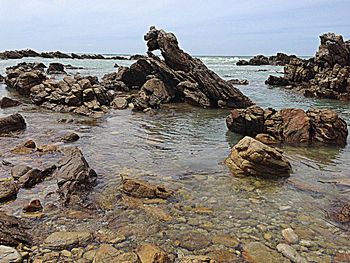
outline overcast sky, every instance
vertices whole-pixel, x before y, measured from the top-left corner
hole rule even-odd
[[[146,48],[142,37],[151,24],[176,34],[182,48],[190,53],[198,55],[252,55],[260,53],[268,55],[281,51],[303,55],[313,55],[319,43],[319,35],[326,32],[335,32],[343,35],[346,39],[350,38],[350,0],[295,0],[291,1],[281,0],[165,0],[126,0],[120,1],[100,0],[0,0],[0,50],[31,48],[40,51],[59,50],[67,52],[121,53],[143,53]]]

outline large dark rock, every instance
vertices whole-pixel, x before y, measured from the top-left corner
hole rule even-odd
[[[17,106],[21,104],[19,101],[6,97],[2,97],[0,100],[0,108],[6,108],[13,107]]]
[[[56,63],[50,63],[48,68],[47,71],[48,74],[66,74],[64,65],[60,63],[54,62]]]
[[[147,42],[149,58],[141,58],[128,69],[123,68],[119,70],[118,74],[122,75],[121,80],[129,86],[134,85],[141,87],[145,84],[147,80],[152,78],[157,79],[163,82],[164,86],[161,93],[166,90],[166,98],[162,96],[155,96],[154,92],[143,88],[137,96],[132,99],[136,109],[140,110],[149,107],[157,108],[162,103],[185,101],[203,107],[212,107],[245,108],[253,104],[250,100],[237,89],[222,79],[216,74],[207,68],[204,63],[197,59],[192,57],[181,49],[174,34],[170,33],[151,27],[150,31],[144,37]],[[164,59],[154,56],[151,52],[159,49]]]
[[[23,130],[26,128],[26,124],[24,118],[19,114],[15,114],[5,117],[1,117],[0,120],[0,134],[7,133],[14,131],[18,131]]]
[[[272,85],[285,86],[287,85],[306,96],[311,97],[345,100],[350,100],[350,51],[348,43],[344,41],[342,36],[332,33],[328,33],[321,36],[320,35],[321,43],[315,57],[308,60],[304,60],[293,58],[290,61],[284,68],[284,78],[273,78],[270,76],[266,83]]]
[[[291,59],[297,58],[297,56],[295,55],[289,55],[282,53],[277,53],[276,55],[272,56],[270,56],[268,60],[269,60],[269,64],[272,65],[281,66],[285,66],[285,65],[290,63]]]
[[[0,245],[16,246],[20,244],[20,243],[28,245],[32,243],[32,238],[28,232],[29,228],[26,223],[25,223],[20,219],[16,217],[10,216],[4,213],[5,212],[0,212]]]
[[[339,117],[337,113],[328,109],[311,109],[305,112],[303,110],[294,108],[284,109],[278,111],[270,108],[264,109],[257,106],[253,106],[246,109],[237,109],[233,110],[226,120],[227,126],[231,131],[241,134],[259,138],[267,138],[272,141],[289,144],[331,144],[345,146],[348,133],[347,124],[343,119]]]
[[[92,169],[89,166],[81,151],[76,147],[66,148],[64,151],[64,156],[59,162],[56,170],[53,176],[57,179],[57,183],[59,188],[58,191],[63,205],[67,205],[71,203],[77,199],[75,198],[82,199],[83,195],[95,185],[97,176],[96,172]]]

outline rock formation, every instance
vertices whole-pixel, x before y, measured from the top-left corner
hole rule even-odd
[[[289,63],[292,59],[297,58],[295,55],[289,55],[282,53],[277,53],[277,54],[273,56],[267,57],[263,55],[259,55],[255,56],[248,61],[246,60],[240,60],[235,64],[238,66],[245,66],[249,65],[254,66],[268,65],[279,66],[283,66]]]
[[[229,157],[225,161],[226,164],[235,176],[251,176],[264,177],[279,178],[288,176],[291,171],[291,166],[287,159],[283,156],[282,152],[272,147],[266,145],[250,137],[246,136],[236,144],[233,148]]]
[[[289,144],[331,144],[345,146],[348,133],[347,125],[345,121],[339,117],[337,113],[328,109],[311,109],[305,112],[303,110],[294,108],[284,109],[278,111],[270,108],[266,109],[256,106],[252,106],[246,109],[236,109],[232,110],[230,115],[226,118],[227,127],[232,131],[237,133],[254,137],[266,138],[266,135],[272,141]]]
[[[1,117],[0,120],[0,134],[7,133],[14,131],[18,131],[23,130],[26,128],[26,124],[24,118],[19,114],[15,114],[5,117]]]
[[[63,64],[55,62],[56,63],[50,63],[48,68],[47,71],[48,74],[66,74],[65,70],[65,66]]]
[[[306,96],[311,97],[326,98],[331,99],[346,100],[350,100],[350,46],[344,41],[342,36],[332,33],[328,33],[320,36],[321,43],[315,57],[308,60],[292,59],[284,68],[284,77],[274,77],[270,76],[266,82],[267,85],[283,86],[287,86],[300,92]]]

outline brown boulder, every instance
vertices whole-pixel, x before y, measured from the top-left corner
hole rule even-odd
[[[250,137],[246,136],[235,145],[232,150],[230,155],[225,162],[231,171],[235,176],[251,176],[264,177],[279,178],[288,176],[291,171],[291,166],[288,160],[283,156],[282,152],[274,148],[268,146]]]
[[[14,131],[18,131],[23,130],[26,128],[26,124],[24,119],[21,115],[17,113],[17,114],[10,115],[6,117],[1,117],[0,120],[0,134],[7,133]]]
[[[166,252],[165,252],[160,248],[157,246],[150,244],[143,244],[137,248],[136,252],[139,258],[141,263],[166,263],[170,262],[170,260]]]
[[[2,97],[4,98],[1,98],[0,103],[0,108],[6,108],[13,107],[17,106],[21,104],[19,101],[6,97]]]
[[[41,204],[40,200],[36,199],[31,201],[30,202],[30,203],[25,205],[23,208],[23,212],[29,213],[27,212],[35,212],[42,211],[43,208]]]
[[[8,215],[2,212],[0,212],[0,244],[3,245],[16,246],[20,244],[20,243],[27,244],[27,245],[32,243],[32,239],[28,232],[28,227],[21,219],[11,216]]]

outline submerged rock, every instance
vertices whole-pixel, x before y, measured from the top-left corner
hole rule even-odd
[[[233,148],[230,155],[225,162],[231,171],[235,176],[249,176],[266,177],[279,178],[288,176],[291,171],[291,166],[288,160],[283,156],[282,152],[274,148],[268,146],[250,137],[246,136],[236,145]]]
[[[96,172],[92,169],[89,166],[81,151],[77,147],[73,147],[64,149],[64,156],[59,162],[56,170],[53,175],[57,180],[58,188],[58,192],[62,202],[64,206],[70,204],[73,196],[78,197],[80,200],[82,196],[87,190],[89,190],[95,185],[97,176]]]
[[[13,114],[6,117],[1,117],[0,120],[0,134],[7,133],[14,131],[18,131],[26,129],[26,124],[24,119],[21,114],[16,113],[18,114]]]
[[[348,133],[347,124],[343,119],[339,117],[337,113],[328,109],[311,109],[305,112],[301,109],[290,108],[277,110],[271,108],[263,109],[257,106],[253,106],[246,109],[236,109],[232,110],[230,115],[226,119],[226,123],[229,130],[237,133],[254,137],[259,135],[260,140],[266,139],[270,142],[277,142],[291,144],[331,144],[345,146]]]
[[[243,254],[243,258],[248,262],[251,263],[266,262],[273,263],[290,263],[290,261],[286,258],[285,258],[279,253],[259,242],[251,242],[244,246]]]
[[[16,246],[22,243],[27,245],[32,243],[32,239],[28,231],[28,226],[20,219],[13,216],[10,216],[2,212],[0,212],[0,245]]]
[[[0,99],[0,108],[6,108],[13,107],[17,106],[21,104],[22,103],[18,101],[7,97],[4,97]]]
[[[308,261],[299,255],[299,254],[292,246],[285,244],[278,244],[276,248],[281,253],[287,258],[291,260],[292,262],[301,263],[307,263]]]
[[[284,77],[278,77],[270,76],[266,83],[270,85],[284,86],[288,86],[296,91],[301,92],[308,97],[313,97],[333,99],[344,100],[350,100],[350,49],[348,44],[344,41],[342,36],[332,33],[327,33],[320,36],[321,43],[315,57],[308,60],[304,60],[296,58],[290,60],[288,64],[284,66]]]
[[[171,196],[173,192],[167,189],[163,186],[150,184],[144,181],[127,177],[126,176],[122,176],[122,191],[131,196],[139,198],[161,198],[165,199]]]

